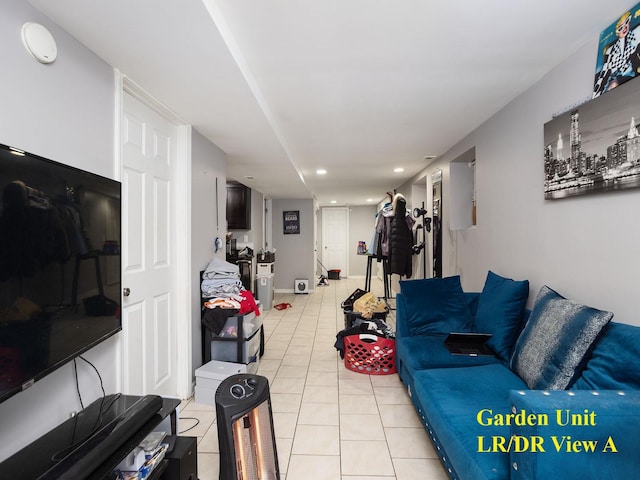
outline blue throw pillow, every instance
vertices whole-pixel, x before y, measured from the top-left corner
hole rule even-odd
[[[482,292],[479,297],[475,320],[476,332],[491,333],[493,337],[486,343],[496,354],[504,360],[508,360],[512,354],[513,345],[520,330],[524,311],[529,293],[529,280],[517,281],[505,278],[489,270]]]
[[[538,295],[530,317],[516,343],[511,362],[511,369],[523,379],[531,389],[561,390],[570,387],[575,378],[580,374],[585,361],[585,356],[605,325],[612,319],[613,313],[599,310],[570,301],[548,287],[543,285]]]
[[[450,277],[400,281],[401,292],[403,297],[407,323],[411,335],[434,334],[447,334],[451,332],[468,332],[473,331],[473,319],[464,296],[459,275]]]
[[[602,335],[594,346],[593,351],[581,375],[571,389],[596,390],[640,390],[640,369],[635,367],[640,357],[640,327],[614,322],[610,322],[603,331]]]

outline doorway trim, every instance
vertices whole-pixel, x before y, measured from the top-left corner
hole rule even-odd
[[[413,256],[413,278],[417,279],[422,278],[430,278],[432,270],[431,264],[432,262],[432,254],[428,245],[432,245],[430,227],[428,233],[425,225],[418,221],[421,219],[414,217],[416,221],[412,233],[414,236],[414,245],[420,244],[421,240],[425,242],[424,248],[416,255]],[[430,208],[428,203],[427,180],[427,175],[423,175],[412,184],[411,189],[411,204],[413,208],[420,207],[427,210],[427,217],[431,218]]]
[[[193,314],[190,302],[193,283],[191,272],[191,246],[190,242],[191,222],[191,196],[189,187],[191,183],[191,144],[192,128],[186,122],[147,92],[139,85],[127,77],[118,70],[114,69],[115,75],[116,91],[114,122],[114,176],[118,181],[122,181],[123,160],[123,147],[122,130],[124,110],[124,96],[125,92],[144,103],[177,126],[177,150],[176,183],[176,210],[185,214],[176,216],[175,221],[176,234],[175,257],[175,271],[177,278],[174,289],[177,315],[176,322],[176,341],[177,351],[176,380],[177,396],[181,399],[189,398],[193,389],[192,373],[193,369],[192,356],[192,334]],[[123,389],[123,343],[119,341],[118,389]]]

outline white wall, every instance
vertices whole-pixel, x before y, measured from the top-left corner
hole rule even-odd
[[[0,5],[0,40],[3,69],[0,92],[2,111],[0,118],[0,142],[64,163],[109,177],[114,178],[114,76],[111,67],[98,58],[23,0],[4,0]],[[4,459],[69,417],[71,410],[80,410],[71,363],[38,382],[32,387],[0,404],[0,459]],[[40,22],[50,30],[57,42],[59,55],[55,63],[48,65],[40,64],[27,53],[21,42],[21,26],[28,21]],[[97,367],[101,373],[107,393],[113,393],[118,382],[119,354],[118,334],[86,353],[85,357]],[[87,364],[78,362],[80,386],[85,406],[101,394],[98,379]]]
[[[347,251],[349,266],[348,273],[349,277],[360,276],[366,276],[367,256],[357,255],[357,249],[358,241],[364,241],[369,248],[375,231],[376,206],[370,206],[348,206],[349,215],[348,220],[349,227]],[[372,276],[375,276],[377,271],[377,261],[372,262]]]
[[[640,202],[640,190],[601,194],[545,202],[543,192],[543,126],[556,114],[590,95],[595,65],[596,43],[594,39],[477,129],[424,171],[429,174],[442,167],[445,220],[443,264],[445,275],[461,274],[465,290],[481,290],[488,270],[513,278],[530,280],[530,307],[541,286],[545,284],[573,300],[614,312],[616,321],[640,325],[635,300],[640,282],[640,249],[635,247],[640,233],[640,223],[637,219]],[[476,150],[477,188],[477,227],[452,233],[448,228],[447,207],[450,203],[449,163],[474,146]]]
[[[199,274],[214,256],[225,260],[226,208],[226,154],[195,130],[192,130],[192,169],[191,182],[192,204],[191,208],[192,220],[191,250],[192,274],[191,302],[192,310],[192,337],[193,341],[192,362],[193,370],[202,365],[201,332],[201,299],[199,283]],[[218,236],[222,241],[222,247],[215,253],[215,240]],[[216,179],[218,192],[216,199]]]
[[[251,199],[251,240],[254,245],[254,250],[256,253],[261,249],[264,242],[264,230],[263,226],[264,218],[264,195],[260,192],[252,188]]]

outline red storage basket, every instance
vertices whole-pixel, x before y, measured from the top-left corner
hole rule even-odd
[[[345,353],[344,360],[345,367],[350,370],[359,373],[375,375],[383,375],[392,374],[397,372],[395,362],[395,339],[391,339],[369,334],[362,334],[358,335],[349,335],[344,338]]]

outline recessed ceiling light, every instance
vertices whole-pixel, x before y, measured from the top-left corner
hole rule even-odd
[[[398,173],[404,172],[404,168],[400,167],[396,167],[398,168],[394,168],[393,172]]]
[[[315,172],[319,175],[325,175],[327,172],[327,170],[323,169],[319,169]]]
[[[432,160],[436,158],[436,155],[427,155],[423,158],[426,160]]]
[[[330,202],[331,204],[335,204],[338,202],[335,200],[331,200]]]
[[[367,202],[371,202],[374,200],[371,198],[367,198],[366,202],[367,200]]]

